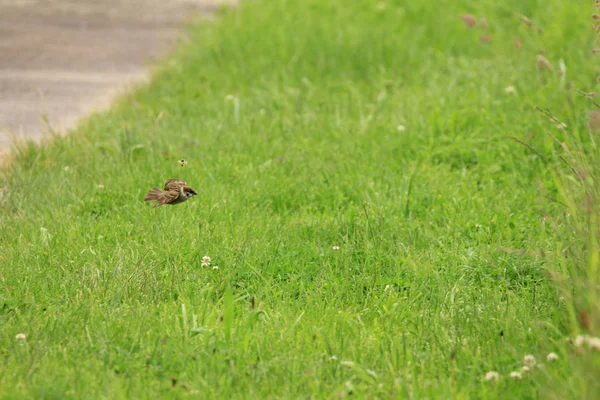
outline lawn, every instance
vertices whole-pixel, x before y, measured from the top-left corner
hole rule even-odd
[[[565,213],[556,184],[552,171],[541,156],[511,138],[516,137],[544,153],[553,151],[553,137],[565,134],[535,108],[547,108],[584,137],[590,102],[575,91],[596,89],[595,33],[590,26],[594,3],[574,0],[441,1],[247,0],[238,8],[221,11],[214,21],[199,21],[189,27],[189,38],[157,69],[153,81],[122,98],[107,112],[90,116],[70,135],[41,146],[30,144],[17,150],[0,177],[0,398],[8,398],[388,398],[589,398],[593,392],[572,363],[566,338],[574,332],[567,299],[549,272],[569,264],[562,255],[568,244],[550,223]],[[200,194],[181,205],[153,208],[142,200],[149,188],[162,185],[168,178],[183,178]],[[535,355],[538,365],[516,382],[508,373],[521,370],[526,354]],[[478,17],[472,29],[460,17],[466,13]],[[489,370],[499,372],[499,381],[484,379]],[[546,362],[549,352],[556,352],[559,361]],[[210,256],[211,266],[202,266],[203,256]]]

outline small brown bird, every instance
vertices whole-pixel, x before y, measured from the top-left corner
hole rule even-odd
[[[198,194],[196,191],[187,185],[186,181],[177,179],[169,179],[164,186],[164,191],[160,190],[157,186],[149,190],[144,199],[144,201],[148,202],[156,200],[157,202],[153,208],[166,204],[173,205],[181,203]]]

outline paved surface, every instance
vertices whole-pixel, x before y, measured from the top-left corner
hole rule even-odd
[[[53,130],[63,132],[74,125],[78,118],[94,110],[106,107],[112,98],[131,83],[146,78],[151,61],[164,54],[182,33],[183,22],[198,12],[209,13],[221,4],[233,4],[236,0],[0,0],[0,154],[8,148],[12,137],[29,137],[40,140],[49,129],[42,119],[47,118]]]

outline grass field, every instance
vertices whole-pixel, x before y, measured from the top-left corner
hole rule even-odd
[[[563,256],[572,243],[555,231],[552,221],[565,214],[558,187],[552,170],[538,154],[509,138],[515,136],[545,154],[556,148],[552,138],[566,134],[534,107],[548,108],[586,143],[589,102],[575,90],[594,91],[598,69],[591,53],[596,35],[590,26],[593,2],[555,0],[455,1],[247,0],[242,6],[190,27],[190,38],[158,70],[153,81],[120,101],[110,111],[89,117],[73,134],[40,147],[32,144],[16,150],[0,181],[0,398],[9,398],[435,398],[592,398],[595,389],[578,365],[565,338],[576,333],[569,291],[550,278],[552,271],[568,270],[576,260]],[[141,200],[148,189],[170,178],[185,178],[200,194],[182,205],[153,209]],[[508,373],[520,370],[528,353],[544,364],[515,382]],[[467,13],[487,19],[471,29],[459,17]],[[498,382],[484,380],[490,370],[501,374]],[[558,354],[558,362],[545,361],[549,352]],[[532,20],[533,28],[520,20],[522,14]],[[211,257],[211,266],[202,266],[202,257]]]

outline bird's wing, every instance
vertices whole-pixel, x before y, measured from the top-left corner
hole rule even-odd
[[[164,190],[166,191],[170,190],[174,190],[179,191],[181,187],[186,186],[187,184],[185,180],[175,179],[170,179],[165,183]]]
[[[179,191],[175,190],[169,190],[161,193],[157,196],[157,203],[155,207],[157,207],[161,205],[169,204],[171,203],[179,197]]]

